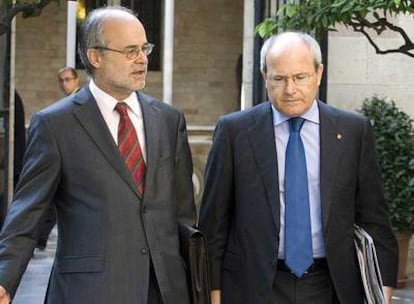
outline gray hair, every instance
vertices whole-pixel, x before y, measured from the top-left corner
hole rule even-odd
[[[87,52],[89,48],[100,46],[106,46],[103,35],[103,26],[105,22],[108,18],[115,17],[122,15],[130,15],[136,18],[136,16],[133,11],[127,8],[119,6],[109,6],[105,7],[99,8],[90,12],[85,20],[82,25],[80,31],[80,36],[78,48],[80,58],[85,67],[86,71],[89,76],[93,74],[94,67],[91,65],[87,56]]]
[[[315,69],[321,65],[322,61],[322,56],[320,47],[317,41],[313,37],[308,34],[300,32],[285,32],[277,35],[273,35],[268,39],[266,40],[261,49],[260,65],[260,69],[263,73],[267,73],[266,60],[267,55],[271,49],[276,49],[279,51],[288,46],[292,39],[299,39],[303,41],[309,48],[314,60]]]

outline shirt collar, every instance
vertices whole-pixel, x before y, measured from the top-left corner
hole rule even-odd
[[[97,101],[98,102],[105,106],[106,110],[107,109],[113,112],[115,107],[119,101],[110,95],[105,92],[97,86],[92,78],[89,83],[89,87],[92,94]],[[127,98],[121,101],[126,103],[132,112],[139,117],[141,117],[140,105],[139,104],[136,92],[132,92]]]
[[[319,124],[319,109],[316,100],[314,100],[311,106],[308,110],[308,111],[301,115],[300,117],[301,117],[309,121]],[[272,105],[272,109],[274,126],[277,126],[290,119],[291,117],[285,115],[281,113],[275,108],[273,104],[270,105]]]

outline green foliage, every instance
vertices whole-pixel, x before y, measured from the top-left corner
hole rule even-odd
[[[335,24],[349,25],[355,20],[365,19],[370,14],[375,15],[379,17],[379,13],[393,16],[400,13],[407,13],[414,14],[414,1],[410,0],[301,0],[297,1],[291,0],[286,4],[281,6],[277,13],[276,18],[270,18],[257,25],[256,32],[263,37],[267,37],[276,32],[276,29],[280,28],[286,30],[299,30],[307,32],[329,30],[333,30]]]
[[[380,164],[384,182],[385,197],[389,207],[390,213],[390,217],[393,227],[400,231],[414,232],[414,137],[413,120],[405,113],[401,110],[397,108],[394,101],[388,102],[375,96],[371,99],[365,100],[361,109],[362,114],[369,118],[374,130],[376,138]]]

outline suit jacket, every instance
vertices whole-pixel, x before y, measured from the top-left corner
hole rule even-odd
[[[181,112],[144,94],[137,93],[142,108],[145,130],[147,154],[146,186],[144,196],[140,197],[115,143],[87,86],[76,93],[34,115],[30,127],[28,145],[22,174],[1,235],[0,250],[0,283],[13,295],[36,244],[39,221],[52,202],[56,205],[58,220],[58,239],[56,256],[51,275],[45,303],[56,304],[76,303],[81,304],[124,303],[147,304],[150,264],[151,259],[165,304],[188,303],[188,296],[184,264],[179,254],[178,223],[182,222],[191,225],[195,222],[192,181],[192,164],[184,118]]]
[[[222,289],[222,304],[244,303],[251,304],[267,304],[274,280],[278,255],[280,220],[280,210],[278,175],[274,128],[270,102],[265,102],[246,111],[234,113],[220,118],[215,131],[214,138],[205,171],[205,189],[200,213],[199,228],[206,233],[209,246],[212,289]],[[395,285],[397,269],[397,245],[387,218],[387,209],[382,190],[379,168],[377,162],[373,132],[368,121],[359,115],[338,110],[318,101],[320,116],[320,185],[323,231],[327,259],[334,286],[341,303],[362,303],[363,291],[353,241],[354,222],[366,229],[373,237],[377,247],[384,285]]]

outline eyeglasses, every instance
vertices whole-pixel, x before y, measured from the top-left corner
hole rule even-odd
[[[110,48],[104,46],[100,46],[90,47],[94,49],[109,51],[120,53],[125,55],[127,59],[132,60],[136,59],[139,56],[140,52],[143,52],[145,56],[146,56],[150,55],[155,45],[150,43],[145,43],[140,47],[129,47],[124,50],[118,50]]]
[[[287,84],[288,80],[288,79],[292,79],[295,85],[300,86],[304,86],[309,84],[312,77],[315,73],[308,74],[306,73],[295,74],[297,75],[287,76],[283,76],[277,75],[273,77],[271,77],[269,81],[275,86],[278,87],[283,87]]]

